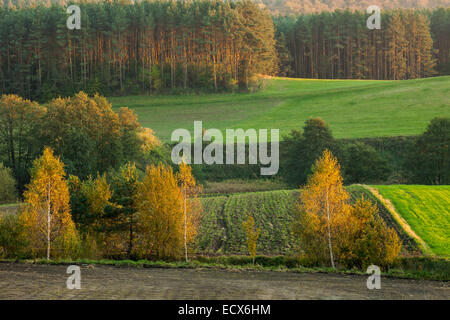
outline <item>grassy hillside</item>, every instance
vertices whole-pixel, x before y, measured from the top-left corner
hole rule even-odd
[[[417,235],[424,240],[434,254],[450,257],[450,186],[427,186],[405,185],[393,185],[391,186],[374,186],[384,198],[390,200],[396,210],[406,221]]]
[[[109,98],[115,108],[127,106],[136,111],[142,124],[147,127],[151,127],[162,140],[169,141],[172,131],[177,128],[184,128],[192,130],[194,120],[202,120],[205,128],[278,128],[283,135],[293,129],[300,129],[308,117],[321,117],[330,124],[336,138],[348,138],[413,135],[423,132],[429,120],[437,116],[450,116],[450,76],[434,78],[400,81],[342,80],[313,80],[276,78],[265,80],[264,88],[261,92],[250,94],[237,94],[157,96],[130,96]]]

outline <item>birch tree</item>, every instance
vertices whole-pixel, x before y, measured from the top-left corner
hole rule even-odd
[[[345,222],[351,211],[351,207],[348,202],[350,196],[343,187],[343,179],[340,172],[340,167],[337,160],[327,148],[313,166],[313,173],[309,178],[307,184],[300,194],[300,209],[301,213],[300,222],[300,234],[304,250],[310,257],[315,255],[319,258],[325,256],[325,252],[328,251],[331,267],[335,269],[334,251],[337,245],[336,239],[339,237],[339,226]]]
[[[46,257],[48,261],[51,256],[66,256],[73,252],[76,247],[78,239],[76,228],[71,216],[70,210],[68,185],[64,178],[65,174],[62,162],[53,153],[53,149],[45,148],[42,156],[34,161],[34,163],[31,174],[31,181],[27,186],[24,194],[25,202],[29,205],[24,215],[25,224],[30,238],[30,242],[34,255],[42,254],[44,244],[46,247]],[[56,253],[52,253],[52,244],[55,244]]]

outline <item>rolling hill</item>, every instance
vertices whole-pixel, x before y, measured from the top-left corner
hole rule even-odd
[[[390,186],[374,186],[383,197],[391,202],[397,212],[404,218],[411,228],[426,244],[434,255],[450,257],[450,186],[434,186],[412,185],[392,185]]]
[[[397,81],[347,80],[322,80],[274,78],[264,80],[263,89],[256,93],[161,96],[130,96],[109,98],[115,108],[126,106],[135,110],[143,126],[152,128],[163,141],[169,141],[172,131],[178,128],[193,130],[193,120],[203,120],[203,128],[217,128],[223,130],[227,128],[268,128],[279,128],[282,135],[288,133],[293,129],[301,129],[308,117],[321,117],[329,124],[336,138],[351,138],[414,135],[422,133],[430,119],[437,116],[450,116],[450,76],[433,78]]]
[[[242,223],[246,218],[248,213],[252,213],[255,219],[256,226],[261,229],[261,238],[258,245],[259,252],[267,254],[281,254],[292,253],[295,249],[297,244],[296,239],[292,231],[292,222],[295,216],[295,211],[299,190],[277,190],[273,191],[242,193],[202,198],[203,209],[203,217],[198,246],[199,252],[215,253],[240,254],[246,252],[245,239]],[[354,185],[346,187],[354,200],[363,196],[370,199],[377,204],[380,215],[390,227],[394,228],[402,241],[404,249],[414,255],[421,253],[418,245],[422,240],[425,244],[424,253],[444,257],[450,257],[450,238],[449,234],[450,226],[450,186],[438,186],[398,185],[366,187],[359,185]],[[386,205],[385,201],[380,201],[369,189],[376,188],[383,197],[392,201]],[[402,220],[406,220],[406,225],[399,221],[391,212],[391,203]],[[421,241],[416,241],[410,234],[408,228],[412,229]]]

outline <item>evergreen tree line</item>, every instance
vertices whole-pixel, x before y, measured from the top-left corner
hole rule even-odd
[[[410,9],[448,7],[449,5],[447,0],[252,0],[261,7],[269,9],[273,15],[286,15],[312,13],[319,13],[325,11],[333,11],[338,9],[343,10],[347,9],[354,10],[364,10],[372,5],[376,5],[384,9],[396,9],[401,8]],[[21,9],[25,7],[41,5],[49,6],[55,4],[67,5],[70,1],[68,0],[0,0],[0,7],[13,8]],[[82,0],[78,2],[110,2],[113,0]],[[139,2],[139,0],[121,0],[122,3],[130,3]]]
[[[364,12],[339,11],[299,16],[297,19],[287,17],[275,19],[278,52],[280,57],[279,67],[281,75],[308,78],[351,79],[385,79],[396,80],[420,78],[449,73],[450,17],[450,9],[438,9],[432,12],[407,10],[397,10],[381,12],[381,29],[369,30],[366,25],[369,15]]]
[[[269,12],[251,0],[233,1],[206,0],[182,1],[149,0],[136,3],[129,1],[106,1],[99,3],[88,1],[81,3],[81,30],[68,30],[67,25],[66,1],[55,1],[37,5],[32,0],[21,4],[3,1],[0,11],[0,92],[17,94],[33,100],[47,101],[56,96],[70,96],[82,90],[90,94],[98,92],[103,95],[197,91],[215,92],[258,87],[257,74],[263,74],[311,78],[349,79],[407,79],[450,74],[450,8],[431,11],[396,10],[382,13],[382,29],[370,31],[365,24],[369,15],[364,12],[338,11],[304,15],[297,17],[270,17]]]
[[[81,11],[81,30],[69,30],[66,25],[67,18],[66,7],[60,5],[28,7],[20,10],[0,9],[0,90],[4,93],[15,93],[28,98],[46,100],[58,95],[69,96],[81,90],[91,93],[97,92],[107,95],[115,94],[164,92],[179,88],[183,90],[198,89],[212,91],[229,90],[233,88],[247,89],[251,85],[253,74],[269,74],[273,72],[275,59],[273,22],[267,11],[262,10],[252,1],[218,1],[199,0],[186,2],[185,1],[144,1],[134,4],[121,2],[87,3],[79,4]]]

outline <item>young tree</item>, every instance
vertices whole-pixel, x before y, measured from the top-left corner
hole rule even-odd
[[[183,195],[183,199],[184,205],[183,204],[184,220],[184,239],[185,259],[188,263],[188,252],[187,248],[188,238],[188,229],[190,233],[189,239],[193,238],[196,233],[196,222],[199,211],[201,211],[201,204],[198,200],[196,196],[199,191],[196,181],[192,173],[192,168],[183,161],[179,167],[179,173],[177,174],[177,178]]]
[[[19,257],[26,252],[27,244],[28,246],[27,238],[25,232],[23,220],[18,216],[14,214],[7,214],[0,217],[0,255],[1,255],[7,258],[12,257]]]
[[[337,159],[333,156],[329,150],[325,150],[322,155],[316,162],[312,169],[313,173],[309,178],[307,184],[300,194],[301,205],[300,232],[301,237],[305,246],[313,240],[315,243],[313,250],[307,253],[314,254],[313,252],[318,250],[317,255],[324,251],[323,244],[328,242],[329,259],[333,268],[335,268],[335,263],[333,254],[333,250],[338,244],[334,241],[339,237],[338,233],[340,224],[344,222],[350,211],[350,206],[348,203],[349,195],[343,187],[342,178],[339,165]]]
[[[261,228],[255,228],[255,221],[252,215],[248,213],[248,217],[247,220],[243,222],[243,226],[246,236],[246,240],[248,248],[249,253],[252,258],[253,265],[255,262],[256,253],[257,247],[257,241],[259,237],[261,232]]]
[[[162,165],[156,166],[153,165],[147,168],[145,177],[139,187],[136,199],[136,207],[138,212],[139,248],[141,253],[146,256],[151,256],[157,258],[174,258],[179,257],[183,246],[184,231],[183,228],[183,195],[179,187],[171,167]]]
[[[112,186],[113,193],[111,201],[116,205],[112,211],[112,219],[118,220],[116,224],[119,224],[118,228],[122,230],[128,230],[128,247],[127,251],[128,257],[131,257],[133,251],[133,247],[135,236],[135,224],[136,206],[135,201],[139,185],[138,173],[134,163],[127,163],[120,168],[118,173],[113,178]]]
[[[374,264],[382,267],[386,267],[392,264],[399,254],[401,249],[401,242],[397,234],[393,228],[388,227],[385,221],[380,217],[377,206],[373,202],[362,197],[356,200],[351,210],[351,214],[348,218],[345,224],[341,226],[341,236],[339,239],[339,251],[338,253],[339,259],[346,267],[351,268],[355,266],[366,269],[369,265]]]
[[[35,160],[31,174],[31,179],[24,194],[25,202],[28,206],[25,214],[25,224],[31,237],[31,244],[34,248],[40,250],[40,246],[43,242],[47,244],[46,255],[48,261],[51,256],[51,244],[55,243],[56,249],[61,251],[63,255],[68,254],[74,250],[78,240],[78,236],[70,212],[68,184],[64,178],[65,174],[63,164],[58,158],[54,156],[52,149],[46,147],[41,157]],[[61,253],[56,252],[55,256]]]

